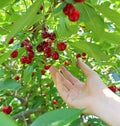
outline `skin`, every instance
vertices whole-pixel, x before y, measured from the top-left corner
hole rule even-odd
[[[85,109],[84,113],[91,114],[92,114],[99,117],[100,118],[111,126],[120,126],[120,97],[113,93],[102,81],[98,74],[94,71],[88,66],[78,58],[77,63],[78,67],[82,70],[86,77],[87,77],[86,82],[83,82],[74,77],[65,67],[61,66],[60,68],[61,72],[60,72],[53,66],[50,67],[50,72],[52,76],[52,78],[60,95],[65,102],[71,107],[80,109],[85,108]]]

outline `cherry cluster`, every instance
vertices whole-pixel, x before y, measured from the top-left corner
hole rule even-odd
[[[30,40],[29,39],[25,39],[23,43],[22,41],[21,47],[25,47],[26,51],[27,51],[27,55],[26,56],[22,56],[20,59],[21,63],[24,64],[29,64],[33,61],[34,55],[34,51],[31,49],[33,48],[31,43],[30,45]],[[18,52],[19,51],[15,50],[11,53],[11,58],[16,58],[18,56]],[[8,42],[8,44],[12,44],[14,41],[13,42],[14,39],[13,38],[9,40],[11,41]]]
[[[86,55],[87,56],[86,52],[82,52],[82,54],[78,53],[76,54],[76,58],[83,58],[81,59],[85,60],[87,59]]]
[[[63,9],[63,13],[68,16],[68,19],[73,22],[76,22],[78,19],[79,21],[80,15],[79,9],[78,11],[72,3],[67,3],[65,7]],[[75,0],[75,2],[84,2],[84,0]]]
[[[52,44],[53,42],[56,38],[56,36],[54,32],[49,33],[47,29],[44,28],[41,35],[43,39],[46,39],[44,40],[38,44],[36,48],[38,52],[43,52],[45,57],[46,58],[50,58],[50,57],[54,60],[60,59],[59,58],[59,53],[57,51],[53,51],[52,48]],[[57,45],[57,49],[60,51],[64,51],[66,48],[66,43],[64,42],[59,42]]]
[[[3,106],[2,111],[3,112],[6,114],[10,114],[12,111],[12,107],[10,106]]]
[[[36,13],[38,16],[40,13],[40,11],[41,11],[45,8],[44,7],[42,4],[40,7],[40,10],[39,9]]]
[[[21,57],[20,60],[22,64],[29,64],[33,61],[34,55],[33,47],[32,44],[31,44],[29,39],[25,39],[23,43],[22,41],[21,47],[24,47],[26,49],[27,53],[27,55]]]
[[[34,61],[34,57],[36,53],[38,52],[39,54],[40,52],[42,57],[43,55],[43,61],[41,61],[44,65],[44,69],[41,70],[41,74],[44,75],[46,70],[48,70],[50,68],[51,64],[45,64],[44,60],[45,61],[47,61],[49,57],[50,58],[53,60],[58,60],[60,56],[59,53],[59,51],[64,51],[67,47],[67,46],[66,42],[62,41],[57,41],[56,36],[57,35],[53,32],[51,32],[51,31],[48,27],[44,26],[42,30],[41,36],[42,40],[39,44],[35,47],[37,52],[36,51],[35,53],[35,50],[33,50],[33,47],[31,43],[30,44],[30,39],[26,38],[22,43],[21,41],[21,47],[25,48],[26,52],[25,54],[27,55],[23,55],[20,59],[20,62],[23,64],[29,64],[33,62]],[[15,50],[11,53],[11,58],[16,58],[18,56],[18,52],[19,51]],[[8,43],[8,44],[12,44],[14,42],[14,38],[11,38],[9,42]],[[13,78],[18,81],[20,79],[17,75]],[[65,65],[69,65],[69,61],[68,63],[66,60]]]

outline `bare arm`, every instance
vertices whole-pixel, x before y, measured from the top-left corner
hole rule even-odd
[[[77,63],[80,68],[87,77],[86,83],[82,82],[73,76],[67,69],[62,66],[60,68],[62,72],[61,74],[56,68],[52,66],[50,69],[50,72],[52,76],[54,82],[58,91],[65,102],[70,106],[76,108],[86,108],[85,111],[85,113],[91,114],[95,115],[99,117],[107,123],[112,126],[119,126],[120,124],[120,97],[119,97],[115,94],[103,83],[101,79],[95,71],[94,71],[88,66],[79,59],[78,59]]]

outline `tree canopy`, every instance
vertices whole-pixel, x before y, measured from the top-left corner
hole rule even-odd
[[[64,65],[75,76],[81,80],[85,81],[86,78],[76,66],[76,59],[79,57],[97,72],[106,84],[112,90],[119,95],[120,85],[120,36],[120,0],[4,0],[0,0],[0,107],[2,112],[0,114],[1,117],[0,122],[1,125],[17,126],[17,122],[21,126],[25,125],[38,126],[40,123],[40,126],[60,126],[64,125],[75,126],[79,125],[80,123],[85,126],[92,124],[96,126],[106,126],[106,124],[96,117],[89,115],[83,115],[82,110],[70,109],[63,101],[59,95],[54,85],[49,72],[50,65],[55,65],[58,69],[60,65]],[[11,106],[12,108],[9,115],[5,115],[9,113],[4,106]]]

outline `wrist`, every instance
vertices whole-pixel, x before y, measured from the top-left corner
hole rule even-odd
[[[120,123],[120,122],[116,122],[120,119],[116,119],[119,118],[120,118],[120,116],[119,116],[115,114],[120,113],[120,98],[109,89],[107,88],[106,88],[102,90],[101,94],[100,94],[95,97],[94,96],[94,101],[95,101],[91,109],[91,110],[94,115],[99,117],[104,121],[110,125],[114,126],[118,126]],[[112,118],[115,117],[116,117],[116,118]]]

